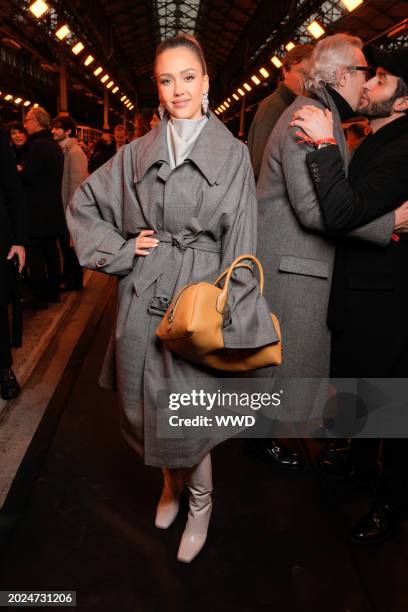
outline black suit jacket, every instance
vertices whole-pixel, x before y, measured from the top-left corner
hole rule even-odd
[[[21,174],[28,208],[29,226],[29,238],[37,238],[55,236],[63,233],[66,229],[65,219],[62,200],[62,183],[64,163],[64,156],[60,146],[54,141],[51,133],[47,130],[42,130],[31,135],[28,140],[28,151],[23,170]]]
[[[342,335],[343,343],[333,345],[332,362],[335,366],[333,374],[337,376],[392,376],[399,360],[408,358],[408,327],[405,320],[408,309],[408,284],[407,280],[408,248],[408,235],[401,234],[398,240],[392,240],[385,249],[358,240],[338,238],[334,273],[328,315],[328,324],[332,330]],[[309,153],[308,162],[328,230],[339,236],[343,233],[395,209],[408,199],[408,116],[403,116],[382,128],[365,140],[356,152],[349,167],[349,175],[346,179],[338,147],[331,146]],[[349,345],[353,358],[345,354]],[[342,363],[346,367],[336,368],[336,363]],[[355,364],[347,370],[347,363]]]
[[[7,255],[12,244],[23,245],[26,243],[27,226],[26,211],[24,195],[20,179],[17,172],[15,161],[12,151],[5,134],[0,130],[0,305],[4,305],[9,300],[9,265],[6,259]]]

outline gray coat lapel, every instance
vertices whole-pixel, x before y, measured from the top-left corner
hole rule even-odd
[[[233,143],[234,138],[230,131],[222,124],[214,114],[210,113],[209,119],[199,136],[192,150],[186,160],[193,162],[204,176],[210,185],[215,184],[228,158],[228,153]],[[140,145],[134,171],[134,179],[135,183],[141,182],[148,171],[152,166],[161,163],[160,169],[157,176],[166,182],[171,171],[166,136],[168,119],[164,119],[159,126],[146,135]]]

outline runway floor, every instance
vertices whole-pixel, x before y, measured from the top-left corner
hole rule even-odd
[[[77,609],[116,612],[246,612],[250,611],[309,612],[400,612],[408,610],[408,574],[407,533],[402,529],[398,536],[378,547],[360,548],[347,541],[348,528],[368,504],[368,496],[339,484],[322,483],[313,468],[296,477],[285,476],[244,452],[241,440],[231,440],[216,448],[213,454],[214,476],[214,510],[206,547],[190,566],[176,562],[176,554],[186,515],[186,507],[168,532],[157,530],[152,522],[161,487],[161,476],[158,470],[146,467],[122,439],[119,432],[114,394],[98,387],[97,378],[112,323],[113,307],[110,303],[88,344],[84,341],[73,356],[22,465],[2,512],[4,518],[15,524],[7,539],[3,538],[0,566],[0,590],[76,590]]]

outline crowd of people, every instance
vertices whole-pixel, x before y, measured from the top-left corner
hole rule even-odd
[[[408,47],[387,53],[348,34],[336,34],[319,41],[315,46],[299,45],[285,57],[279,88],[260,104],[249,131],[248,147],[234,137],[208,108],[209,80],[202,48],[192,36],[179,35],[161,43],[156,52],[154,68],[160,103],[157,116],[137,115],[133,140],[123,125],[115,126],[111,143],[101,139],[88,160],[75,138],[76,126],[70,117],[59,117],[52,122],[43,108],[30,109],[23,125],[9,125],[10,144],[1,143],[9,171],[2,171],[3,201],[11,214],[1,258],[17,257],[19,269],[23,269],[25,245],[34,307],[58,301],[61,291],[82,289],[82,266],[119,277],[118,315],[102,377],[104,383],[119,388],[122,434],[148,465],[163,468],[163,491],[156,512],[156,526],[168,528],[177,516],[184,484],[190,491],[189,515],[178,553],[178,560],[190,563],[205,543],[212,505],[211,450],[218,440],[197,438],[160,439],[157,434],[157,385],[175,380],[187,385],[213,379],[220,374],[177,356],[158,342],[155,330],[172,299],[183,286],[198,280],[211,281],[242,253],[257,253],[265,271],[265,298],[248,268],[238,268],[231,279],[229,314],[222,329],[226,349],[255,349],[277,340],[277,333],[268,311],[276,312],[282,328],[284,359],[279,374],[303,386],[285,400],[307,404],[336,395],[329,378],[408,377],[408,331],[404,324],[408,295],[405,273],[408,243]],[[343,438],[325,444],[318,463],[326,475],[348,479],[365,465],[376,483],[374,507],[352,529],[353,540],[362,544],[383,541],[408,514],[408,478],[405,463],[406,439],[367,440]],[[274,436],[249,442],[250,451],[288,472],[300,472],[305,465],[301,452]],[[1,354],[2,394],[12,378],[10,349]],[[9,297],[1,304],[3,339]],[[261,376],[273,378],[276,370],[266,368]]]
[[[152,111],[137,112],[133,133],[129,134],[126,125],[120,123],[113,128],[113,135],[106,131],[96,144],[77,139],[77,124],[71,116],[58,116],[53,120],[45,109],[37,107],[28,111],[23,122],[14,120],[5,126],[3,147],[3,189],[8,222],[4,226],[3,249],[10,248],[10,240],[20,237],[15,250],[13,246],[10,259],[18,258],[19,266],[8,265],[1,271],[2,302],[0,309],[0,345],[1,349],[0,372],[1,398],[14,399],[21,390],[12,367],[12,347],[20,348],[22,336],[22,313],[12,319],[18,322],[18,332],[10,335],[6,303],[12,301],[15,309],[46,309],[50,303],[59,303],[61,292],[80,291],[83,287],[83,271],[76,256],[65,220],[66,209],[75,191],[85,178],[115,155],[122,146],[147,133],[159,121],[156,113]],[[14,204],[9,207],[7,198],[11,198]],[[9,186],[12,179],[14,187]],[[10,148],[4,145],[8,141]]]

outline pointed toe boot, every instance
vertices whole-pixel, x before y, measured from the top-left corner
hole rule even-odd
[[[206,541],[208,528],[212,509],[212,480],[211,457],[209,453],[199,464],[186,471],[185,481],[189,491],[189,510],[187,522],[180,543],[177,558],[179,562],[189,563],[195,558],[202,549]]]

